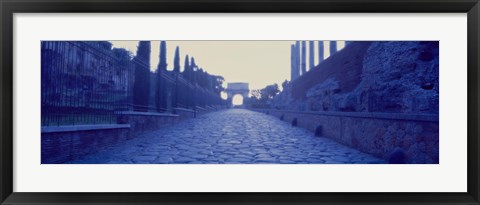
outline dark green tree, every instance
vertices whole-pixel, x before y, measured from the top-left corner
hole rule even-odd
[[[225,81],[223,76],[211,76],[213,77],[213,81],[214,93],[218,94],[218,95],[222,94],[220,93],[226,89],[223,86],[224,81]]]
[[[186,55],[185,58],[184,65],[184,69],[182,73],[183,78],[188,82],[190,83],[191,82],[191,78],[192,72],[190,64],[190,59],[188,55]],[[184,97],[185,95],[185,104],[187,107],[191,107],[193,103],[192,104],[193,100],[192,93],[190,86],[186,85],[185,84],[185,89],[182,94]]]
[[[199,68],[197,71],[197,81],[200,87],[201,86],[203,88],[205,88],[204,78],[205,74],[204,70],[202,69],[204,68]]]
[[[190,79],[191,83],[195,84],[197,83],[196,78],[196,72],[198,67],[197,66],[195,62],[195,58],[193,57],[191,57],[190,66],[191,74]]]
[[[111,42],[105,41],[99,41],[98,44],[99,46],[107,51],[113,50],[112,49],[113,44]]]
[[[167,70],[167,50],[166,43],[165,41],[161,41],[160,44],[159,59],[159,63],[157,67],[157,69],[159,69],[165,71]]]
[[[289,86],[289,82],[290,81],[286,80],[282,83],[282,90],[284,90],[288,87],[286,86]]]
[[[197,66],[195,62],[195,58],[192,56],[191,58],[190,65],[193,70],[194,70],[196,66]]]
[[[166,43],[165,41],[161,41],[160,46],[159,59],[159,63],[157,67],[156,76],[156,87],[155,100],[157,112],[162,112],[166,111],[167,107],[168,94],[167,93],[167,87],[166,80],[163,75],[166,75],[167,67],[168,66],[167,61],[167,52]]]
[[[123,63],[130,62],[131,58],[131,54],[128,50],[121,48],[113,48],[112,51],[115,56]]]
[[[188,81],[190,81],[189,77],[190,73],[189,75],[190,69],[189,56],[187,55],[185,56],[184,67],[184,71],[182,73],[183,77]]]
[[[256,90],[253,90],[249,93],[251,93],[251,97],[256,98],[258,101],[261,97],[261,93],[259,89],[254,89]]]
[[[173,70],[177,75],[180,71],[180,60],[179,47],[177,46],[175,51],[174,62],[174,66]]]
[[[214,90],[214,76],[210,75],[207,71],[206,74],[207,88],[208,90],[213,92]]]
[[[276,84],[266,86],[266,87],[260,90],[261,96],[261,98],[259,99],[266,101],[273,99],[280,91],[278,85],[278,84],[274,83]]]
[[[269,85],[264,88],[260,89],[252,90],[251,93],[252,96],[247,100],[245,104],[250,107],[257,108],[270,108],[271,103],[273,98],[280,92],[278,85],[279,84],[271,84],[273,85]]]
[[[178,100],[179,90],[178,79],[180,72],[180,58],[179,47],[177,46],[175,51],[174,60],[174,66],[173,71],[175,79],[175,85],[174,90],[172,93],[172,106],[174,107],[178,107]]]
[[[190,77],[189,75],[190,83],[194,85],[194,89],[191,89],[190,93],[191,99],[191,107],[195,109],[198,103],[198,97],[199,93],[197,91],[196,73],[197,69],[197,65],[196,65],[194,57],[191,57],[190,66],[189,65],[190,73]]]
[[[135,67],[135,80],[133,88],[133,98],[134,110],[139,111],[148,111],[149,100],[150,92],[150,51],[151,49],[149,41],[140,41],[137,49],[137,53],[133,60]]]

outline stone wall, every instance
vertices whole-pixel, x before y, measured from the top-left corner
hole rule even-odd
[[[439,41],[393,41],[391,42],[378,42],[372,43],[365,56],[363,66],[362,81],[355,92],[350,95],[358,100],[358,110],[364,110],[368,112],[389,112],[412,113],[424,113],[439,114]]]
[[[107,146],[127,140],[130,125],[78,125],[76,126],[66,126],[44,127],[42,128],[41,141],[41,164],[53,164],[62,163],[76,159],[79,157],[96,152],[101,149]]]
[[[272,107],[276,110],[263,110],[293,124],[303,127],[344,144],[387,160],[404,156],[408,163],[438,163],[439,109],[439,41],[378,41],[370,42],[364,41],[350,43],[344,48],[286,86],[282,92],[273,99]]]
[[[117,112],[117,124],[109,125],[86,125],[64,126],[54,126],[42,127],[41,141],[42,147],[42,164],[53,164],[64,163],[95,152],[102,148],[134,138],[144,132],[160,129],[164,127],[172,126],[182,120],[188,119],[196,117],[196,111],[188,109],[177,108],[175,110],[176,114],[139,112],[128,111],[124,112]],[[216,109],[203,109],[198,113],[202,114],[218,110]]]
[[[212,111],[211,109],[199,107],[197,105],[196,110],[196,117],[210,112]]]
[[[174,114],[180,115],[179,116],[180,120],[188,119],[191,118],[195,118],[196,114],[195,110],[188,109],[182,108],[174,108]]]
[[[340,143],[386,160],[401,161],[402,156],[406,163],[436,164],[439,163],[439,126],[438,115],[430,114],[404,114],[382,113],[340,112],[303,112],[299,111],[265,110],[256,109],[256,111],[275,116],[280,119],[295,126],[306,128],[319,136],[330,138]]]
[[[177,114],[159,113],[139,112],[129,111],[124,112],[120,112],[116,113],[117,115],[117,124],[129,124],[130,128],[128,136],[128,139],[133,138],[139,134],[143,132],[155,130],[165,127],[171,126],[179,121],[179,115]]]
[[[353,42],[305,74],[290,83],[273,101],[272,107],[285,110],[313,111],[373,112],[438,114],[439,110],[439,41],[377,41],[375,42]]]

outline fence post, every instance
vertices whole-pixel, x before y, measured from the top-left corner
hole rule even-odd
[[[177,108],[178,106],[178,97],[179,93],[177,92],[179,92],[178,85],[178,73],[175,73],[175,79],[174,88],[174,92],[171,93],[175,96],[172,97],[172,106],[173,108]]]

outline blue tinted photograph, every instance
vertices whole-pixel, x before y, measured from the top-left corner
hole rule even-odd
[[[439,41],[340,41],[314,40],[282,41],[133,41],[41,41],[41,164],[48,164],[435,164],[439,164]]]

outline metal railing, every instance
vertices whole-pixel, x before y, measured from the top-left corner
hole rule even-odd
[[[194,109],[198,106],[204,106],[225,105],[225,100],[221,99],[219,94],[187,81],[180,73],[177,74],[171,71],[165,71],[160,74],[150,72],[149,64],[131,59],[124,59],[115,55],[108,47],[101,47],[106,42],[60,41],[42,41],[41,46],[41,126],[75,125],[80,124],[112,124],[117,123],[116,111],[168,112],[172,112],[175,107]],[[143,104],[134,104],[134,97],[135,73],[138,68],[147,69],[150,76],[148,101]]]

